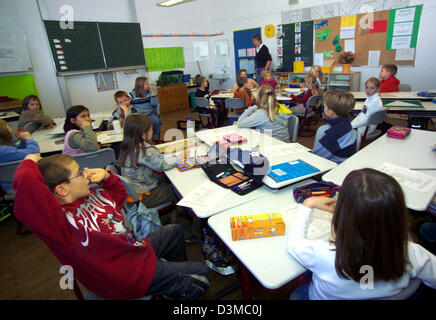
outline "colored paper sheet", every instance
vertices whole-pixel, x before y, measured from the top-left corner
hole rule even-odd
[[[356,26],[356,15],[352,16],[341,17],[341,28],[354,27]]]
[[[255,57],[256,55],[256,49],[254,48],[247,48],[247,56],[250,57]]]
[[[247,55],[247,51],[244,47],[243,49],[238,49],[238,56],[241,57],[246,57]]]
[[[375,33],[386,32],[387,30],[388,20],[377,20],[373,22],[373,28],[370,28],[369,32],[371,33]]]

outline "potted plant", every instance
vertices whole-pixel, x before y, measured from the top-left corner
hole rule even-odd
[[[350,73],[350,69],[351,65],[353,62],[356,55],[354,53],[347,51],[349,52],[343,52],[343,53],[339,55],[338,61],[342,64],[343,73]]]

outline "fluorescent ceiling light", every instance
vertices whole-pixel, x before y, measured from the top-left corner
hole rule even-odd
[[[166,7],[168,7],[184,3],[193,1],[195,0],[168,0],[161,2],[155,5],[157,6]]]

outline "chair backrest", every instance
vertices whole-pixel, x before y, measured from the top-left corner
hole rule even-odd
[[[408,92],[412,91],[411,85],[407,84],[399,84],[398,87],[400,92]]]
[[[41,127],[41,124],[36,122],[29,122],[27,123],[22,127],[25,129],[25,130],[30,132],[31,133],[35,132],[37,130]]]
[[[421,280],[417,278],[416,278],[409,280],[409,284],[408,287],[404,289],[400,292],[397,294],[393,296],[385,298],[377,299],[375,300],[405,300],[411,297],[418,289],[421,284]]]
[[[293,115],[292,114],[288,120],[288,129],[290,140],[290,141],[295,142],[296,142],[298,132],[299,124],[299,119],[297,116]]]
[[[111,148],[105,148],[100,150],[92,152],[74,155],[72,156],[77,162],[81,168],[87,167],[88,168],[105,168],[109,165],[116,165],[116,159],[114,150]]]
[[[322,95],[314,95],[309,98],[306,103],[306,108],[310,108],[308,109],[314,108],[321,104],[322,103],[323,97]]]
[[[209,100],[207,98],[203,97],[194,97],[195,105],[196,107],[209,108]]]
[[[242,100],[243,99],[237,98],[229,98],[225,99],[225,105],[226,109],[237,109],[244,108],[245,106]]]
[[[17,160],[19,161],[14,161],[10,162],[0,163],[0,181],[5,182],[12,182],[14,177],[15,172],[18,166],[23,160]]]
[[[382,123],[385,119],[387,114],[387,110],[378,110],[370,115],[367,124],[367,126],[372,125],[378,125]]]

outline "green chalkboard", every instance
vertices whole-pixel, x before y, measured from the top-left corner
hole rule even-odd
[[[304,61],[305,66],[313,66],[313,21],[307,21],[305,22],[295,23],[289,24],[285,24],[282,28],[284,36],[283,43],[283,67],[287,69],[293,70],[293,65],[294,61]]]
[[[57,72],[64,72],[79,71],[97,69],[104,69],[105,65],[100,40],[97,24],[96,22],[84,22],[74,21],[74,29],[62,29],[59,21],[44,21],[45,26],[50,46],[56,67]]]
[[[139,23],[120,23],[98,22],[105,57],[106,59],[106,64],[108,68],[113,68],[131,66],[145,66],[145,57],[141,31]]]
[[[48,39],[58,74],[62,75],[70,73],[88,71],[113,69],[125,67],[132,67],[145,66],[145,58],[141,32],[139,23],[86,22],[78,21],[74,21],[73,29],[62,29],[60,21],[44,21]]]

